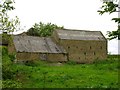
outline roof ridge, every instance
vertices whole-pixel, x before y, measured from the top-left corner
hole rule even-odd
[[[75,31],[84,31],[88,32],[86,31],[91,32],[100,32],[102,31],[91,30],[93,31],[89,30],[85,30],[75,29],[56,29],[58,30],[62,30]]]
[[[93,31],[79,30],[70,30],[66,29],[62,29],[60,30],[56,30],[57,34],[58,32],[58,37],[62,39],[75,40],[105,40],[105,38],[101,31]]]

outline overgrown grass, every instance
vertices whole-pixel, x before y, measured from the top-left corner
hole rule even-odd
[[[13,86],[13,87],[30,88],[118,88],[118,68],[119,70],[118,62],[120,59],[119,60],[117,56],[109,56],[107,60],[95,62],[94,64],[76,64],[72,62],[64,63],[60,65],[57,64],[59,63],[50,63],[43,61],[39,61],[31,62],[24,64],[12,64],[11,68],[14,73],[14,78],[8,80],[13,80],[12,82],[16,83],[16,86]],[[10,82],[6,80],[6,81],[8,84],[4,83],[3,84],[5,85],[2,85],[8,87],[12,87],[12,86],[13,85],[9,86],[9,85]],[[4,57],[3,56],[3,60],[9,58]]]
[[[13,55],[9,55],[6,47],[1,47],[0,45],[0,51],[2,51],[2,83],[0,83],[1,84],[3,85],[0,85],[1,86],[4,88],[19,88],[23,85],[21,83],[15,80],[17,72],[16,73],[17,69],[15,69],[15,67],[16,65],[12,62],[14,58],[14,56]]]
[[[25,87],[33,88],[37,87],[38,88],[45,88],[43,87],[52,88],[69,88],[67,87],[76,88],[108,88],[112,87],[113,88],[117,88],[118,86],[118,70],[117,61],[119,60],[113,60],[115,61],[109,60],[111,61],[105,61],[93,64],[77,64],[73,65],[69,64],[64,64],[61,66],[56,66],[58,65],[52,66],[51,67],[50,63],[48,64],[45,62],[39,61],[39,66],[37,63],[37,65],[33,67],[33,66],[20,65],[16,65],[15,69],[18,68],[19,70],[19,71],[16,77],[16,80],[24,84],[23,85],[22,87],[27,88]]]

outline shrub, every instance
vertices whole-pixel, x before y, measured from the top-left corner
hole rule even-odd
[[[38,60],[33,60],[35,61],[28,61],[24,62],[25,65],[34,67],[39,66],[45,66],[46,64],[46,62]]]
[[[26,60],[25,65],[30,66],[35,66],[34,63],[35,65],[34,61],[27,61]]]
[[[19,82],[12,80],[6,80],[2,81],[2,88],[21,88],[22,86],[23,85]]]
[[[60,27],[54,24],[49,23],[45,24],[41,22],[39,24],[35,23],[33,27],[32,27],[27,31],[27,35],[34,36],[43,36],[41,37],[51,36],[52,32],[56,29],[61,29],[65,28],[63,27],[64,26]]]
[[[4,55],[8,55],[8,51],[6,46],[1,46],[0,48],[2,52],[3,57]]]
[[[9,58],[7,47],[3,47],[3,45],[0,49],[2,49],[2,77],[4,80],[8,79],[12,79],[15,73],[11,68],[12,68],[13,64],[10,57]],[[11,55],[11,57],[15,57],[13,56]]]
[[[15,54],[9,54],[9,57],[12,62],[16,59]]]

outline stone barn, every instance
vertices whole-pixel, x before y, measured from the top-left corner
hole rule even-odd
[[[68,59],[71,60],[72,60],[79,63],[91,63],[95,60],[101,60],[106,59],[107,55],[107,41],[106,39],[100,31],[92,31],[76,30],[69,30],[66,29],[62,30],[55,30],[53,33],[52,37],[55,42],[60,45],[64,47],[64,48],[68,53]]]
[[[67,61],[67,57],[68,59],[66,51],[61,46],[57,45],[53,42],[51,38],[47,37],[46,38],[44,37],[27,36],[23,36],[17,35],[19,36],[15,35],[13,41],[14,45],[12,45],[9,47],[9,51],[11,51],[11,53],[16,52],[16,57],[17,61],[22,61],[37,60],[44,60],[52,62],[54,61],[55,62],[59,62],[57,61],[62,62]]]

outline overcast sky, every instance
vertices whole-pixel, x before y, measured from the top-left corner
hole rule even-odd
[[[15,16],[14,15],[18,16],[21,22],[21,27],[25,30],[17,32],[19,33],[25,31],[26,31],[35,23],[39,23],[41,20],[43,23],[47,23],[50,22],[58,25],[59,26],[63,26],[68,29],[89,30],[94,30],[101,31],[107,38],[106,33],[108,31],[116,30],[117,28],[117,24],[110,20],[113,19],[111,18],[118,17],[118,13],[114,13],[110,15],[108,14],[101,15],[96,11],[99,10],[102,4],[102,0],[15,0],[15,7],[16,9],[11,14],[11,16]],[[118,52],[118,42],[117,40],[113,40],[108,42],[108,52],[110,52],[113,54],[117,54]]]

